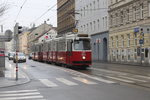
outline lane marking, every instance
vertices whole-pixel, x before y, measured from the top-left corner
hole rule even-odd
[[[68,80],[63,78],[57,78],[55,79],[65,84],[70,86],[74,85],[78,85],[78,84]]]
[[[4,91],[0,92],[1,94],[4,93],[15,93],[28,92],[37,92],[37,90],[18,90],[16,91]]]
[[[133,76],[141,78],[150,79],[150,77],[146,76],[137,75],[133,75]]]
[[[23,100],[27,99],[31,99],[29,100],[34,99],[42,99],[44,97],[42,96],[28,96],[26,97],[14,97],[4,98],[0,98],[0,100],[19,100],[23,99]]]
[[[39,79],[42,83],[48,87],[57,87],[58,85],[52,82],[47,79]]]
[[[102,78],[96,77],[91,77],[94,79],[98,81],[110,84],[116,83],[116,82],[108,80]]]
[[[39,92],[35,92],[33,93],[23,93],[19,94],[21,93],[11,94],[0,94],[0,97],[5,96],[25,96],[29,95],[27,96],[32,95],[40,95],[40,93]]]
[[[72,78],[78,81],[82,82],[86,84],[98,84],[98,83],[90,81],[84,78],[76,77],[74,77]]]
[[[116,83],[116,82],[109,80],[108,80],[101,78],[90,75],[89,75],[79,72],[72,70],[69,71],[68,69],[61,69],[64,71],[72,74],[73,75],[80,77],[82,76],[95,80],[109,84],[111,84]]]
[[[127,75],[127,73],[115,71],[103,69],[93,68],[89,68],[91,69],[101,71],[109,73],[118,74],[123,75]]]
[[[119,76],[119,77],[131,80],[136,81],[142,82],[146,82],[148,81],[137,79],[133,78],[124,76]]]
[[[108,78],[109,78],[120,81],[128,83],[136,83],[133,81],[124,79],[115,77],[108,76],[104,76]]]

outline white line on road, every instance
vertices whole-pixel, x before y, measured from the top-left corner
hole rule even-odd
[[[40,93],[39,92],[35,92],[33,93],[22,93],[10,94],[0,94],[0,97],[5,96],[26,96],[29,95],[27,96],[32,95],[40,95]]]
[[[94,79],[98,81],[110,84],[116,83],[116,82],[108,80],[102,78],[96,77],[92,77],[92,79]]]
[[[133,75],[133,76],[141,78],[150,79],[150,77],[146,76],[138,75]]]
[[[128,83],[136,83],[133,81],[124,79],[115,77],[108,76],[104,76],[108,78],[109,78],[120,81]]]
[[[77,77],[73,77],[73,79],[77,80],[86,84],[98,84],[98,83],[90,81],[84,78]]]
[[[63,78],[57,78],[55,79],[67,85],[71,85],[70,86],[74,85],[78,85],[79,84],[75,83]]]
[[[31,100],[32,99],[42,99],[44,97],[42,96],[29,96],[25,97],[16,97],[4,98],[0,98],[0,100],[19,100],[23,99],[23,100],[27,99]]]
[[[28,92],[37,92],[37,90],[19,90],[15,91],[6,91],[0,92],[1,93],[15,93]]]
[[[52,82],[47,79],[39,79],[42,83],[48,87],[57,87],[59,85],[56,85],[56,84]]]
[[[142,82],[146,82],[148,81],[137,79],[133,78],[124,76],[119,76],[119,77],[131,80],[136,81]]]
[[[127,75],[127,73],[115,71],[105,69],[93,68],[89,68],[91,69],[101,71],[109,73],[118,74],[123,75]]]

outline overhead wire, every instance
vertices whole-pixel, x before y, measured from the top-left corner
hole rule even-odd
[[[19,11],[16,17],[15,22],[16,22],[22,9],[25,4],[27,1],[28,0],[25,0],[21,6]]]
[[[33,23],[40,19],[42,17],[48,12],[54,8],[56,5],[57,7],[57,3],[55,4],[45,12],[39,17],[33,21]]]

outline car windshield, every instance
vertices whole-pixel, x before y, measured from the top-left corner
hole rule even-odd
[[[16,53],[10,53],[10,56],[12,56]]]
[[[77,50],[91,50],[90,41],[89,39],[82,39],[78,40],[75,40],[74,43],[74,49]]]
[[[22,53],[18,53],[18,56],[26,56]]]

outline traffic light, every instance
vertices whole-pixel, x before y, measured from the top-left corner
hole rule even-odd
[[[17,27],[18,33],[19,34],[23,33],[22,32],[22,26],[19,26]]]

